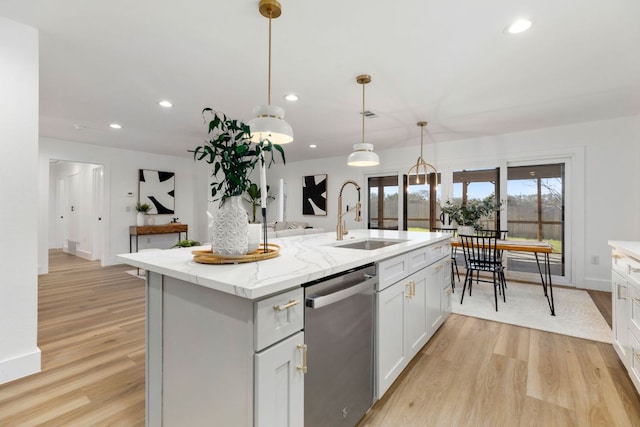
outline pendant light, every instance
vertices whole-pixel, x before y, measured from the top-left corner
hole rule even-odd
[[[278,18],[281,14],[281,4],[276,0],[260,0],[259,7],[260,14],[269,19],[268,60],[268,103],[254,108],[254,114],[257,116],[248,122],[251,133],[251,141],[258,142],[268,139],[272,143],[281,145],[289,143],[293,141],[293,132],[291,127],[284,119],[284,109],[275,105],[271,105],[271,25],[272,19]]]
[[[416,164],[412,166],[409,170],[408,175],[411,175],[414,170],[416,175],[416,183],[420,185],[420,169],[422,166],[425,176],[425,180],[428,173],[428,169],[426,168],[431,168],[435,174],[436,188],[438,184],[438,173],[435,167],[430,164],[425,162],[423,158],[423,144],[424,128],[428,123],[424,121],[421,121],[416,124],[421,128],[421,149],[419,158],[417,160]]]
[[[371,75],[359,75],[356,79],[357,83],[362,85],[363,94],[362,95],[362,139],[361,143],[355,144],[353,146],[353,152],[348,157],[348,166],[364,167],[379,165],[379,157],[373,150],[373,145],[365,142],[365,85],[371,82]]]

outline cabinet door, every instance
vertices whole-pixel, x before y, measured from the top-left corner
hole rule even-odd
[[[404,334],[405,298],[408,294],[408,288],[405,283],[398,283],[378,293],[377,312],[377,334],[378,338],[376,342],[377,368],[377,375],[376,394],[379,399],[401,372],[407,364],[407,358]]]
[[[629,318],[627,298],[628,290],[626,280],[616,271],[612,271],[612,317],[613,345],[624,365],[629,369],[628,340],[628,316]]]
[[[427,281],[426,305],[427,315],[427,328],[429,336],[431,336],[443,322],[443,313],[444,313],[441,296],[442,284],[442,270],[444,269],[442,261],[428,267],[425,272]]]
[[[425,345],[428,339],[427,328],[427,313],[426,306],[427,292],[436,290],[429,290],[427,287],[427,269],[423,269],[408,277],[405,281],[401,282],[405,284],[405,292],[409,292],[404,300],[405,304],[405,341],[406,349],[405,353],[409,360]]]
[[[302,346],[304,345],[304,332],[299,332],[291,337],[255,355],[255,396],[254,427],[295,427],[304,425],[304,374],[301,369],[305,360]]]

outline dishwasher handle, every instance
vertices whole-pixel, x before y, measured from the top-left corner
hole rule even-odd
[[[313,309],[321,308],[335,303],[350,297],[370,288],[377,281],[376,276],[364,275],[368,279],[355,285],[324,296],[312,296],[306,298],[306,307]]]

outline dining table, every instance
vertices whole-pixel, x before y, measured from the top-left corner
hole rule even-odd
[[[551,275],[550,254],[553,253],[553,248],[550,243],[543,241],[535,241],[510,239],[508,240],[496,240],[496,249],[503,251],[519,252],[534,253],[541,282],[552,316],[555,316],[555,309]],[[451,238],[451,247],[462,247],[462,243],[458,237]],[[540,263],[539,255],[543,255],[544,273]]]

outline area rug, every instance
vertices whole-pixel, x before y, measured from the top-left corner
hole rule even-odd
[[[452,313],[495,321],[566,335],[608,343],[612,343],[612,331],[586,291],[576,289],[558,288],[553,289],[556,316],[551,316],[549,307],[541,285],[536,285],[508,282],[506,293],[506,304],[499,295],[498,306],[498,312],[495,311],[495,304],[492,284],[482,282],[473,286],[471,298],[467,290],[462,304],[460,304],[460,297],[462,290],[462,286],[457,284],[453,295],[452,306]]]

